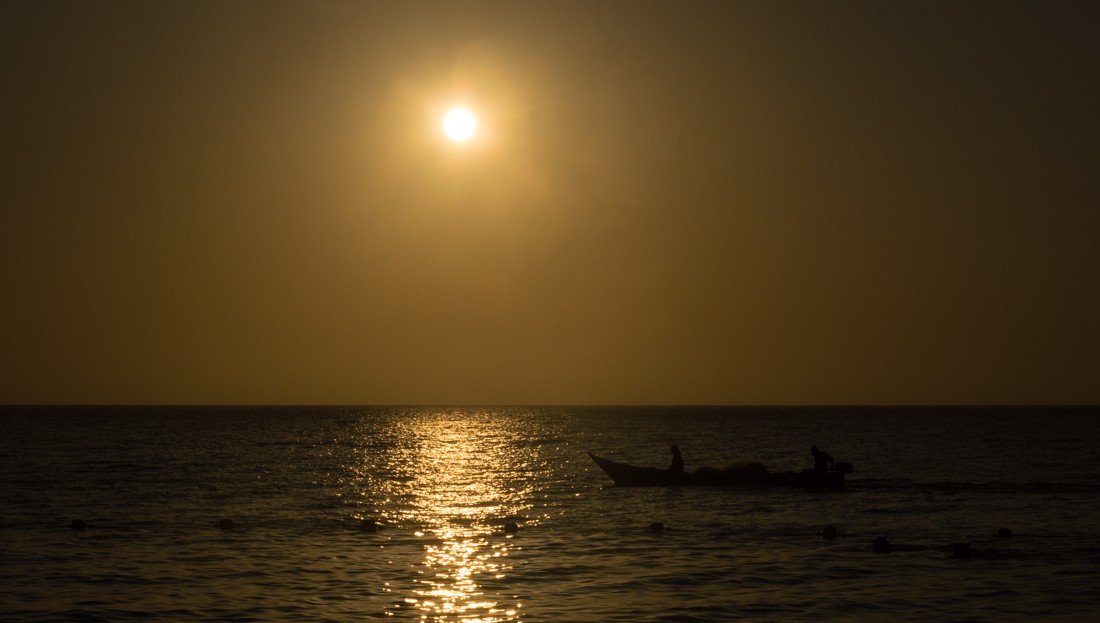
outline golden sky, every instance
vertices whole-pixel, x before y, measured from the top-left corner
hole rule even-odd
[[[0,2],[2,181],[0,188],[0,403],[719,404],[1100,403],[1100,4],[1089,2],[188,2]],[[442,116],[458,104],[477,115],[477,134],[462,144],[445,139]]]

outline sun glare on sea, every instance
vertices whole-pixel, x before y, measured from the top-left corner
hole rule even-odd
[[[397,450],[380,464],[399,478],[386,480],[387,491],[381,496],[395,502],[391,522],[414,530],[423,552],[409,560],[412,583],[395,586],[397,600],[385,612],[395,620],[414,619],[423,623],[519,623],[524,618],[523,603],[511,586],[516,557],[523,549],[516,537],[519,527],[509,531],[506,521],[520,520],[525,528],[540,523],[533,501],[537,496],[533,478],[527,476],[546,467],[536,459],[539,450],[524,443],[525,435],[515,429],[510,421],[496,422],[494,412],[477,410],[427,410],[412,414],[396,427],[407,430],[416,443]]]
[[[451,140],[457,142],[463,142],[469,140],[475,133],[477,126],[477,121],[473,114],[468,110],[463,108],[454,108],[447,113],[443,121],[443,129],[446,136]]]

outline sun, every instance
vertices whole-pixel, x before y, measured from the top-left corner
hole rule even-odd
[[[463,108],[453,108],[446,115],[443,122],[443,131],[450,140],[458,142],[462,142],[466,141],[472,137],[477,127],[477,121],[473,114],[468,110]]]

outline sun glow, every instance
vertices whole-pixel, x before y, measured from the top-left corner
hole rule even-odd
[[[443,131],[450,140],[458,142],[464,142],[471,138],[475,132],[477,127],[477,121],[473,114],[468,110],[463,108],[456,108],[449,111],[446,115],[443,122]]]

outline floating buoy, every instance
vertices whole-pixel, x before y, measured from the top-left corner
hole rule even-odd
[[[518,532],[519,528],[518,524],[514,522],[510,522],[505,524],[504,531],[509,534],[514,534]]]
[[[823,538],[828,541],[833,541],[837,539],[838,535],[837,529],[833,526],[829,525],[824,528],[821,534]]]
[[[886,537],[877,537],[872,543],[872,553],[882,553],[887,554],[892,552],[892,546]]]
[[[219,529],[227,531],[234,529],[236,524],[233,520],[226,518],[219,521],[217,525]]]
[[[369,519],[361,521],[360,527],[360,531],[372,533],[380,531],[381,525],[377,521]]]
[[[652,523],[648,526],[648,531],[655,533],[660,533],[664,531],[666,526],[661,522],[657,521]]]
[[[74,531],[78,532],[82,532],[87,528],[86,524],[83,520],[77,519],[71,522],[69,527]]]

